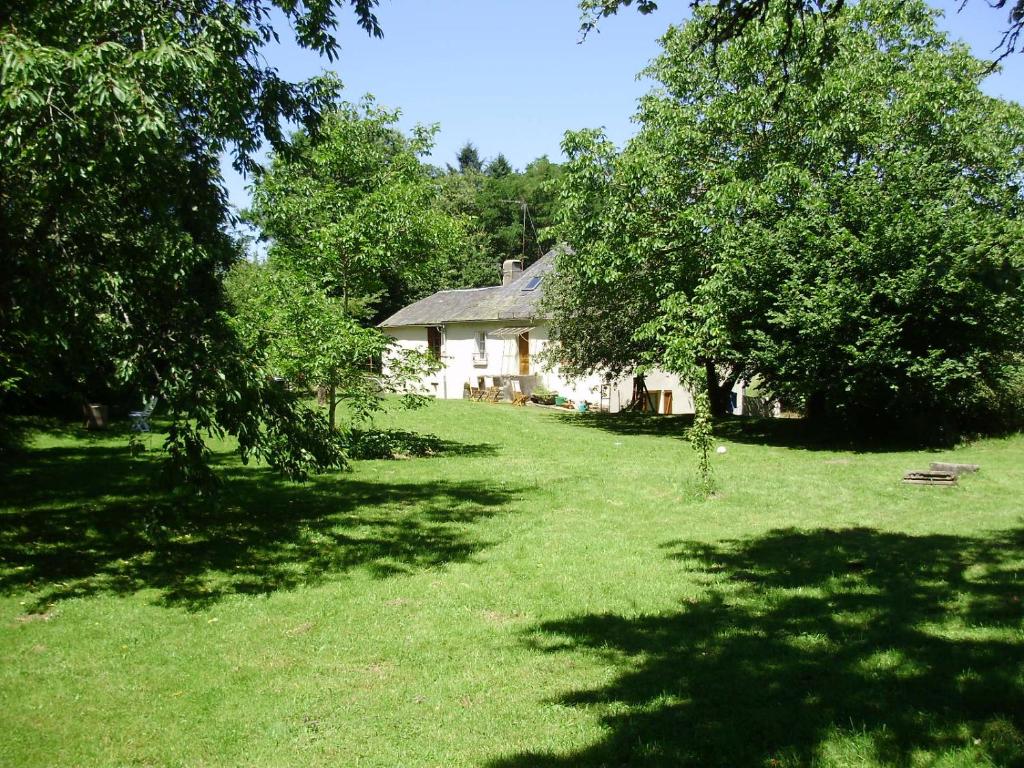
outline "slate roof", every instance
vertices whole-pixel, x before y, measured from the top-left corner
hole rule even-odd
[[[531,290],[526,289],[533,278],[541,278],[553,269],[558,249],[553,249],[528,268],[515,280],[507,285],[479,288],[441,291],[407,306],[380,323],[378,327],[419,326],[430,326],[453,322],[525,320],[533,320],[545,317],[540,311],[540,303],[543,293],[543,279]]]

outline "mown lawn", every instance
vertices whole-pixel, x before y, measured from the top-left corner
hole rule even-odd
[[[659,766],[1024,766],[1024,437],[987,440],[942,453],[825,450],[796,441],[793,423],[762,431],[725,425],[714,464],[720,492],[706,501],[695,495],[692,450],[680,439],[681,421],[599,418],[465,402],[439,402],[422,411],[385,416],[384,424],[434,433],[448,442],[443,456],[358,463],[352,471],[297,487],[224,455],[225,487],[216,505],[154,495],[146,481],[155,453],[131,459],[124,436],[96,437],[71,429],[38,434],[25,461],[0,476],[0,763],[4,766]],[[900,475],[938,458],[980,463],[983,470],[954,489],[903,486]]]

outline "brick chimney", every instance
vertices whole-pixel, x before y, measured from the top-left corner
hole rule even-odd
[[[523,270],[520,261],[511,259],[503,261],[502,272],[502,285],[507,285],[516,280],[522,274]]]

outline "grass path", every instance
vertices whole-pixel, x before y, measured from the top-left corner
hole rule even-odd
[[[150,459],[129,459],[123,439],[65,432],[40,435],[24,464],[4,473],[0,512],[0,762],[3,766],[490,766],[913,766],[1024,765],[1024,437],[983,441],[940,454],[817,450],[759,443],[735,426],[725,430],[714,463],[721,491],[710,501],[694,496],[692,453],[672,420],[605,419],[463,402],[439,402],[420,412],[388,415],[385,423],[436,434],[451,443],[446,454],[426,459],[361,462],[351,472],[296,487],[224,456],[227,484],[217,507],[153,496],[145,482]],[[955,489],[902,486],[899,475],[941,456],[984,466]]]

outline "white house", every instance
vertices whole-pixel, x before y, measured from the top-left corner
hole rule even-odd
[[[464,397],[469,385],[485,377],[518,378],[527,395],[538,383],[576,402],[586,401],[593,407],[615,412],[630,406],[634,396],[634,382],[630,376],[610,383],[597,375],[580,379],[572,379],[561,374],[557,366],[548,367],[537,358],[549,339],[550,319],[544,315],[540,306],[545,280],[555,265],[556,251],[552,250],[524,271],[516,261],[504,262],[502,285],[482,288],[441,291],[405,307],[381,323],[379,327],[398,342],[399,346],[433,350],[444,366],[422,384],[439,398],[456,399]],[[689,391],[676,376],[662,371],[652,371],[645,374],[646,385],[655,409],[658,413],[689,413],[693,411],[693,401]],[[741,412],[743,395],[741,387],[736,387],[736,413]]]

